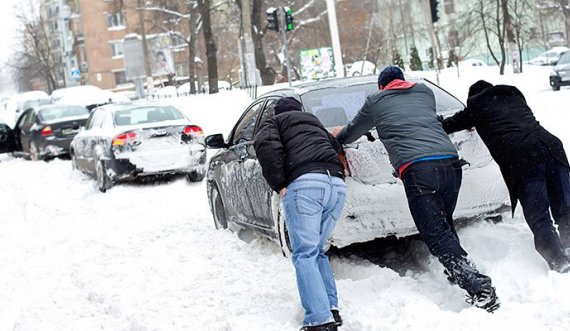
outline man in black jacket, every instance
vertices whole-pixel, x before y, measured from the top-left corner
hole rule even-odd
[[[548,263],[550,268],[559,272],[570,272],[570,258],[564,250],[570,246],[570,195],[569,164],[561,141],[541,126],[534,116],[523,95],[516,87],[505,85],[494,85],[482,80],[470,86],[467,108],[442,121],[443,128],[448,133],[475,128],[499,166],[509,191],[513,214],[518,200],[521,204],[525,218],[534,235],[535,248]],[[550,211],[558,226],[559,236],[550,216]]]
[[[292,261],[296,270],[297,284],[301,300],[305,313],[302,330],[319,331],[335,331],[342,322],[338,310],[338,301],[336,287],[330,264],[323,248],[340,216],[346,195],[346,186],[344,182],[344,170],[338,155],[342,147],[313,114],[302,112],[302,104],[293,97],[279,99],[275,107],[275,117],[269,119],[264,122],[255,137],[254,146],[265,179],[273,190],[280,193],[292,250]]]

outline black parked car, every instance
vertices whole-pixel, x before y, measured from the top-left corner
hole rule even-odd
[[[149,104],[116,105],[110,104],[94,109],[83,130],[74,138],[71,147],[72,167],[96,176],[98,189],[105,193],[116,181],[133,179],[141,176],[184,173],[190,182],[200,181],[204,178],[206,154],[202,129],[188,120],[180,111],[173,107]]]
[[[11,152],[15,149],[15,137],[14,132],[7,124],[3,122],[1,118],[0,119],[0,153],[4,153]]]
[[[77,106],[55,105],[45,105],[28,109],[23,112],[16,123],[14,130],[15,143],[10,151],[16,152],[20,152],[28,156],[32,160],[41,160],[69,154],[70,144],[73,138],[85,123],[89,115],[88,110],[83,107]]]
[[[328,129],[346,124],[358,111],[363,104],[367,95],[378,91],[376,76],[361,76],[348,78],[327,80],[274,91],[260,96],[246,109],[226,139],[220,134],[208,136],[206,142],[207,147],[221,150],[210,159],[207,174],[207,188],[210,205],[216,227],[238,229],[247,228],[279,241],[285,254],[289,253],[287,230],[279,206],[279,196],[272,192],[262,176],[253,145],[254,136],[261,123],[274,115],[274,104],[281,97],[292,96],[301,100],[304,110],[315,114]],[[401,237],[417,233],[407,205],[404,189],[401,181],[393,176],[386,150],[378,138],[376,130],[371,130],[366,136],[345,147],[350,174],[347,178],[347,198],[342,215],[331,237],[331,244],[340,247],[381,237],[394,236]],[[475,132],[462,131],[453,135],[452,139],[458,148],[460,155],[472,164],[464,171],[463,184],[455,214],[457,219],[469,219],[483,215],[496,216],[501,212],[508,209],[508,193],[501,181],[498,167],[493,161],[486,148]],[[446,116],[464,108],[463,104],[453,96],[427,80],[413,78],[434,90],[438,113]]]
[[[570,51],[563,54],[560,59],[554,67],[552,72],[550,74],[550,79],[549,77],[551,88],[552,86],[553,91],[559,91],[561,86],[566,86],[570,85]]]

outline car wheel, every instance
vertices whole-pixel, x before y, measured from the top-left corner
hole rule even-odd
[[[97,188],[103,193],[105,193],[112,185],[111,179],[109,177],[107,173],[107,167],[106,163],[102,160],[98,160],[96,164],[96,180]]]
[[[277,214],[278,222],[279,241],[281,248],[284,257],[290,257],[292,254],[292,250],[290,242],[290,240],[286,223],[285,218],[280,208]]]
[[[36,143],[32,141],[29,145],[29,149],[30,159],[33,161],[37,161],[41,160],[40,153],[39,155],[39,150]]]
[[[186,177],[187,181],[192,182],[199,182],[203,180],[205,176],[205,173],[200,173],[196,171],[186,174]]]
[[[559,91],[560,89],[560,85],[556,84],[552,86],[552,90],[555,91]]]
[[[210,200],[211,208],[213,216],[215,228],[218,229],[227,229],[228,227],[226,213],[222,200],[216,185],[213,182],[211,185]]]

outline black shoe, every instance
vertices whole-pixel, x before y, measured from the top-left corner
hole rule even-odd
[[[479,292],[472,296],[468,296],[466,302],[471,304],[479,308],[484,309],[489,312],[492,313],[500,307],[500,303],[498,298],[496,295],[495,287],[490,286],[485,288]]]
[[[332,309],[331,312],[333,316],[335,321],[334,324],[338,327],[343,325],[343,321],[340,314],[338,309]]]
[[[335,322],[332,322],[324,324],[315,326],[304,326],[299,330],[302,331],[336,331],[338,330],[336,324],[335,326]]]

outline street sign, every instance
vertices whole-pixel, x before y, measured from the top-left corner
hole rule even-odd
[[[78,81],[81,80],[81,73],[79,69],[75,68],[73,68],[70,73],[70,79],[74,81]]]

